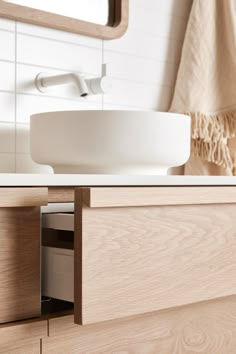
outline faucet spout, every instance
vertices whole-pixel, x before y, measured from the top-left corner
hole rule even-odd
[[[45,92],[45,89],[51,86],[55,86],[69,84],[73,84],[77,89],[80,96],[81,97],[85,97],[87,96],[89,92],[88,87],[86,81],[82,75],[74,73],[69,73],[51,76],[47,76],[43,73],[39,73],[36,77],[35,82],[37,89],[41,92]]]

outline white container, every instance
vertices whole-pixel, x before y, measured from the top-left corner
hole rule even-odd
[[[63,249],[51,247],[42,247],[42,295],[45,296],[65,301],[74,302],[74,250]]]
[[[183,165],[189,159],[191,140],[191,119],[187,115],[165,112],[143,111],[72,111],[50,112],[31,115],[30,134],[31,157],[35,162],[52,166],[55,173],[72,174],[98,174],[165,175],[170,167]]]

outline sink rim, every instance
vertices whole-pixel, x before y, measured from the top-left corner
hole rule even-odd
[[[179,113],[163,111],[159,111],[139,110],[108,110],[99,110],[95,109],[97,110],[79,110],[51,111],[43,112],[39,113],[35,113],[31,115],[30,116],[31,119],[38,118],[40,115],[40,118],[49,118],[49,115],[53,114],[75,114],[86,113],[84,114],[91,113],[95,113],[99,114],[103,113],[105,115],[116,113],[122,114],[123,113],[127,114],[128,113],[132,114],[139,115],[146,113],[147,113],[154,116],[165,115],[165,119],[175,119],[174,116],[179,119],[184,119],[184,120],[188,119],[189,121],[191,120],[191,116],[184,113]],[[51,119],[55,119],[54,115],[53,117],[52,115]]]

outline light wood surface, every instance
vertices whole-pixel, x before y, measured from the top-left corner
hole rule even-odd
[[[40,306],[40,207],[30,207],[26,208],[0,208],[0,285],[0,323],[8,322],[32,317],[39,316],[41,311]]]
[[[43,339],[42,354],[62,354],[66,353],[75,354],[196,354],[235,354],[236,342],[236,296],[213,301],[200,303],[132,318],[127,318],[122,320],[110,321],[92,325],[82,326],[77,326],[73,324],[73,316],[68,316],[49,320],[49,333],[50,337]]]
[[[0,188],[0,207],[25,207],[36,206],[47,205],[48,201],[48,189],[43,187],[35,188],[16,188],[12,187],[10,188]]]
[[[229,295],[236,294],[236,239],[235,235],[236,225],[236,205],[225,204],[219,205],[193,205],[150,207],[100,208],[77,207],[75,219],[75,317],[76,323],[86,324],[154,311]],[[81,202],[81,197],[77,194],[77,203]]]
[[[34,341],[28,342],[30,343],[20,342],[14,342],[14,340],[13,339],[11,344],[10,342],[7,347],[1,348],[0,346],[0,354],[41,354],[41,349],[40,340]]]
[[[40,339],[47,337],[47,331],[48,327],[47,325],[47,321],[31,321],[27,320],[29,321],[25,321],[8,324],[0,325],[0,353],[14,353],[27,354],[40,353]]]
[[[51,203],[61,203],[74,202],[74,187],[49,187],[48,190],[48,202]]]
[[[46,337],[48,333],[47,320],[28,320],[24,321],[20,321],[0,325],[0,348],[5,348],[3,347],[12,344],[13,339],[15,342],[19,341],[24,342],[36,340]]]
[[[114,39],[122,36],[125,32],[128,26],[128,0],[116,0],[115,8],[113,7],[112,11],[114,11],[114,18],[113,22],[106,26],[92,23],[63,16],[43,11],[37,10],[33,8],[18,5],[11,3],[7,3],[1,0],[0,3],[0,16],[14,20],[25,22],[57,29],[77,33],[88,36],[105,39]]]
[[[181,187],[170,187],[166,186],[164,187],[99,187],[83,188],[83,197],[84,203],[91,207],[114,207],[137,206],[168,205],[199,204],[232,203],[236,203],[236,187],[219,187],[215,186],[209,187],[187,187],[189,186]]]

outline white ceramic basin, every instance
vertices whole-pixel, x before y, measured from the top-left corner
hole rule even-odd
[[[52,166],[55,173],[102,174],[166,174],[169,167],[183,165],[190,157],[190,117],[181,114],[138,111],[93,111],[66,111],[35,114],[31,116],[31,155],[35,162]]]

